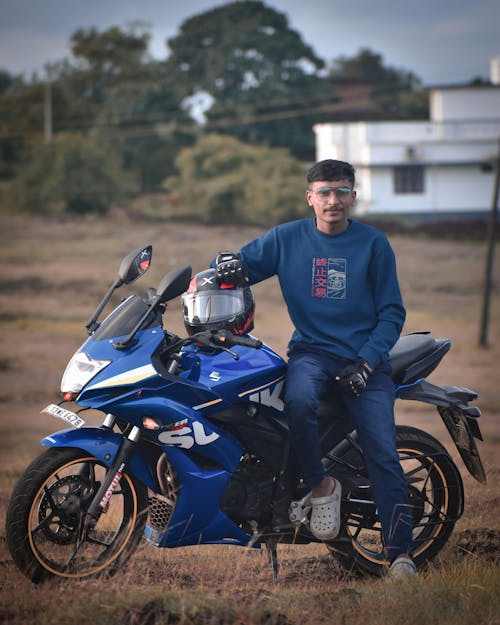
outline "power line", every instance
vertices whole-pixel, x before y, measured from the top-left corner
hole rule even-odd
[[[146,117],[137,117],[129,119],[117,116],[113,119],[104,120],[100,119],[87,121],[89,123],[67,120],[61,124],[53,123],[53,133],[58,134],[64,132],[88,132],[108,129],[114,132],[118,130],[121,136],[161,136],[162,126],[171,126],[174,131],[185,132],[201,131],[205,132],[224,127],[242,127],[267,122],[324,114],[348,113],[349,111],[366,110],[365,101],[360,98],[345,98],[338,102],[328,102],[314,106],[291,109],[283,111],[245,113],[245,107],[235,109],[235,113],[240,113],[243,108],[244,114],[235,118],[235,115],[209,120],[204,124],[200,124],[194,121],[190,123],[180,123],[175,120],[167,118],[161,113],[150,114]],[[32,137],[38,131],[30,130],[6,135],[4,127],[4,139],[7,135],[10,139]],[[258,103],[255,107],[247,105],[246,112],[258,107]],[[272,107],[276,102],[270,101],[268,107]],[[151,132],[145,132],[145,128],[150,128]],[[309,101],[302,98],[302,102]]]

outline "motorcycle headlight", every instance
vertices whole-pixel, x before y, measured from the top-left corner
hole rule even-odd
[[[71,359],[68,364],[63,375],[61,383],[61,393],[79,393],[86,384],[100,371],[110,364],[111,360],[97,360],[90,357],[84,352],[77,352]]]

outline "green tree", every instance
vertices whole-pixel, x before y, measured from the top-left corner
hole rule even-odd
[[[168,75],[164,63],[150,64],[144,67],[141,79],[117,85],[109,91],[107,98],[102,104],[94,125],[100,143],[108,149],[120,154],[123,166],[128,171],[137,172],[141,191],[150,191],[160,188],[165,175],[173,174],[175,157],[178,151],[194,142],[195,124],[188,112],[183,107],[175,86]]]
[[[3,160],[0,171],[4,178],[12,177],[21,162],[25,163],[29,153],[43,141],[46,91],[48,82],[50,89],[53,133],[70,132],[89,132],[94,125],[103,102],[110,90],[119,83],[140,76],[142,64],[148,62],[147,47],[150,35],[134,26],[124,31],[114,27],[100,34],[96,29],[76,31],[71,40],[73,59],[67,59],[47,66],[44,76],[34,75],[28,82],[22,78],[1,81],[3,88],[0,94],[0,118],[2,122],[2,135],[1,140]]]
[[[0,119],[2,127],[2,131],[0,134],[0,179],[8,178],[12,176],[14,168],[14,164],[17,160],[19,151],[16,147],[16,141],[7,131],[7,117],[11,112],[7,103],[9,98],[7,94],[16,80],[8,71],[0,70]]]
[[[378,110],[392,116],[416,118],[428,118],[428,93],[421,88],[421,81],[417,75],[410,71],[385,66],[382,55],[362,47],[354,57],[340,56],[333,60],[329,72],[329,76],[334,78],[338,77],[363,78],[373,83],[373,100]]]
[[[131,178],[139,181],[139,191],[157,190],[165,176],[173,172],[175,154],[180,149],[192,143],[195,124],[182,102],[182,96],[169,74],[165,62],[152,61],[148,52],[150,33],[139,25],[132,25],[124,29],[113,27],[101,32],[94,28],[76,31],[71,40],[73,57],[46,67],[49,82],[52,108],[52,125],[54,137],[61,133],[87,135],[92,134],[101,150],[107,151],[110,162],[118,159]],[[13,178],[22,162],[23,169],[30,155],[44,140],[44,101],[46,93],[46,78],[35,77],[29,82],[19,79],[11,80],[0,75],[0,115],[3,131],[0,140],[0,177],[6,179]]]
[[[54,132],[88,132],[94,125],[104,103],[117,86],[142,81],[145,69],[152,63],[148,53],[150,35],[146,29],[135,23],[124,28],[113,27],[101,32],[94,28],[77,30],[70,39],[72,57],[47,65],[45,76],[33,79],[31,85],[41,90],[40,107],[43,111],[43,92],[45,83],[50,81],[52,100],[52,124]],[[41,119],[36,129],[44,127]]]
[[[0,179],[10,179],[15,175],[17,168],[29,152],[33,144],[43,141],[44,97],[44,89],[43,84],[35,82],[27,83],[21,78],[16,78],[8,84],[0,97],[0,117],[2,130],[0,138]]]
[[[207,113],[207,129],[234,135],[246,142],[287,147],[297,156],[304,158],[314,158],[314,138],[312,127],[315,122],[328,120],[323,108],[332,102],[333,96],[330,84],[318,75],[325,64],[289,25],[286,15],[275,10],[256,0],[249,0],[230,3],[188,19],[181,26],[179,34],[167,42],[171,53],[167,61],[186,98],[202,93],[209,95],[212,103]]]
[[[283,148],[271,148],[246,144],[233,137],[211,134],[200,137],[196,145],[181,151],[176,162],[179,175],[168,178],[165,185],[170,192],[172,205],[179,215],[195,218],[206,223],[245,223],[269,226],[308,214],[304,196],[306,186],[304,165]]]
[[[77,31],[72,38],[72,52],[79,62],[79,69],[76,75],[84,94],[94,103],[95,111],[93,126],[101,144],[121,156],[123,168],[133,173],[137,172],[141,191],[149,191],[159,188],[164,177],[173,171],[175,154],[181,148],[193,143],[194,122],[182,105],[182,97],[164,62],[153,61],[148,54],[150,35],[137,24],[124,31],[114,27],[100,33],[95,29]]]
[[[68,213],[79,214],[94,213],[101,214],[106,213],[112,204],[126,197],[137,190],[134,182],[121,170],[119,159],[111,157],[105,152],[91,139],[79,136],[60,136],[51,143],[37,147],[10,188],[10,204],[17,210],[29,213],[56,214]]]
[[[95,102],[102,102],[106,97],[108,90],[117,84],[137,80],[141,75],[142,68],[151,60],[148,51],[150,36],[149,32],[137,23],[124,28],[112,27],[100,33],[96,28],[78,30],[71,36],[71,49],[77,63],[77,67],[85,74],[86,97]]]
[[[6,92],[10,86],[14,81],[14,77],[8,72],[0,69],[0,94],[2,94]]]

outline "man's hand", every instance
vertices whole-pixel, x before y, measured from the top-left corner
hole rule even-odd
[[[358,358],[355,362],[351,363],[345,367],[336,378],[341,388],[348,394],[354,397],[359,397],[365,389],[368,378],[373,371],[370,365],[365,360]]]
[[[221,283],[229,284],[237,286],[247,286],[249,282],[249,278],[246,270],[238,256],[230,252],[223,252],[217,255],[215,262],[216,264],[216,274],[219,281]]]

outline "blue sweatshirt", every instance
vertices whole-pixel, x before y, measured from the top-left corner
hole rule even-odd
[[[362,357],[374,368],[381,362],[398,339],[405,320],[405,314],[397,277],[394,253],[385,235],[371,226],[349,220],[348,229],[337,235],[329,235],[318,231],[313,217],[279,225],[243,247],[239,254],[249,274],[251,284],[257,283],[276,274],[295,330],[290,341],[290,347],[297,343],[303,343],[329,352],[336,356],[350,360]]]

